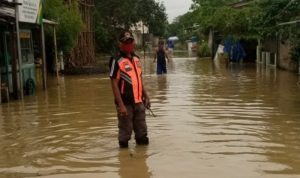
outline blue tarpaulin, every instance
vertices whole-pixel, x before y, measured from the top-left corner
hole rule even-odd
[[[231,62],[238,62],[246,56],[246,55],[245,51],[243,47],[239,41],[235,41],[231,38],[228,38],[224,40],[224,52],[228,54]]]

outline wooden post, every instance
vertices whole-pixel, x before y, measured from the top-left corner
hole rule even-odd
[[[56,39],[57,41],[56,36],[56,28],[57,27],[53,26],[54,44],[55,59],[56,69],[57,83],[59,86],[59,67],[58,63],[57,50],[57,43]]]
[[[277,68],[277,60],[279,64],[280,61],[279,58],[280,60],[280,46],[281,44],[280,35],[281,37],[280,33],[277,32],[276,35],[276,61],[275,68]]]
[[[144,60],[145,58],[145,45],[144,32],[144,23],[142,20],[142,44],[143,48]]]
[[[143,71],[144,69],[143,73],[146,73],[146,62],[145,57],[146,59],[145,50],[145,46],[144,31],[144,23],[142,20],[142,44],[143,48],[144,62],[144,67]]]
[[[261,63],[261,41],[262,40],[258,39],[258,44],[256,50],[256,63]]]
[[[42,69],[43,73],[42,71],[43,81],[43,89],[46,90],[47,86],[47,72],[46,57],[45,43],[44,28],[43,21],[41,24],[41,32],[42,48]]]
[[[22,100],[24,96],[23,91],[23,70],[21,50],[20,36],[19,21],[19,9],[17,5],[15,8],[16,30],[17,38],[17,46],[18,58],[19,66],[18,64],[19,70],[19,86],[20,96]]]
[[[1,65],[0,67],[0,105],[2,102],[2,98],[1,93],[2,87],[1,76],[2,72],[1,69]]]
[[[17,39],[15,29],[15,27],[12,27],[11,34],[11,38],[12,42],[10,44],[12,45],[8,48],[10,48],[11,58],[12,63],[11,64],[12,79],[13,91],[13,95],[14,99],[18,99],[19,97],[19,88],[18,75],[17,64],[18,66],[17,57],[17,46],[16,48]],[[9,78],[8,66],[7,69],[7,78]],[[8,65],[7,63],[6,65]]]

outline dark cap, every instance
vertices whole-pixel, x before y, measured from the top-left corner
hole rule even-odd
[[[131,32],[129,31],[125,31],[121,33],[119,40],[121,42],[126,42],[128,40],[132,40],[133,42],[134,38]]]

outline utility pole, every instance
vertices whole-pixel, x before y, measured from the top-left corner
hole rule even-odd
[[[41,32],[42,48],[42,69],[43,73],[42,71],[43,81],[43,89],[46,90],[47,88],[47,71],[46,56],[45,41],[44,26],[43,20],[41,23]]]
[[[57,51],[57,43],[56,32],[56,28],[54,25],[53,30],[54,42],[54,46],[55,60],[56,72],[57,82],[58,86],[60,82],[59,81],[59,68],[58,59],[57,54],[58,56]]]
[[[23,78],[22,71],[23,73],[22,65],[22,61],[21,48],[20,37],[19,20],[19,9],[18,5],[19,5],[17,0],[13,1],[17,4],[15,7],[15,18],[16,28],[17,44],[18,58],[19,66],[18,64],[19,72],[19,84],[20,96],[22,100],[24,96],[23,91]]]
[[[145,57],[146,59],[145,50],[145,41],[144,37],[145,39],[144,34],[144,23],[142,20],[142,44],[143,48],[144,62],[144,73],[146,73],[146,62]]]
[[[143,48],[144,60],[145,58],[145,45],[144,32],[144,23],[142,20],[142,38]]]
[[[18,70],[17,68],[18,64],[17,47],[16,42],[17,44],[17,36],[15,30],[16,32],[16,28],[15,26],[11,29],[10,34],[11,32],[11,38],[12,42],[9,47],[10,49],[10,53],[12,54],[11,59],[12,57],[11,65],[12,75],[13,93],[14,100],[19,98],[19,89],[18,74]],[[7,61],[5,66],[8,66],[8,65]],[[5,68],[7,69],[5,70],[8,71],[8,69],[8,67]],[[8,72],[6,73],[8,76]]]

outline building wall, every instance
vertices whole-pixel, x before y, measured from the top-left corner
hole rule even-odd
[[[277,51],[277,42],[276,37],[275,37],[271,39],[267,39],[263,41],[262,51],[263,49],[263,51],[267,51],[272,53],[276,53]]]
[[[291,71],[295,71],[299,70],[296,68],[298,67],[297,63],[291,60],[290,57],[290,43],[288,40],[284,40],[280,38],[279,36],[278,41],[275,36],[274,38],[270,38],[263,41],[262,44],[262,51],[265,51],[273,53],[277,53],[278,57],[277,58],[277,67],[278,67],[285,70]]]
[[[143,24],[143,22],[141,21],[137,23],[133,26],[132,26],[130,30],[133,31],[139,31],[141,33],[148,34],[149,33],[149,29],[147,25]]]
[[[141,46],[143,42],[143,36],[141,32],[139,31],[133,31],[133,35],[135,40],[136,45]]]
[[[133,33],[133,35],[135,39],[135,41],[138,46],[142,46],[143,44],[143,39],[145,43],[148,41],[149,41],[147,35],[149,34],[149,30],[148,26],[144,25],[142,21],[140,21],[130,28],[130,29]]]
[[[290,49],[290,44],[288,40],[284,41],[279,40],[278,45],[279,43],[279,50],[278,48],[279,56],[278,67],[286,70],[293,71],[297,71],[298,69],[298,64],[290,59],[290,53],[289,55]]]

